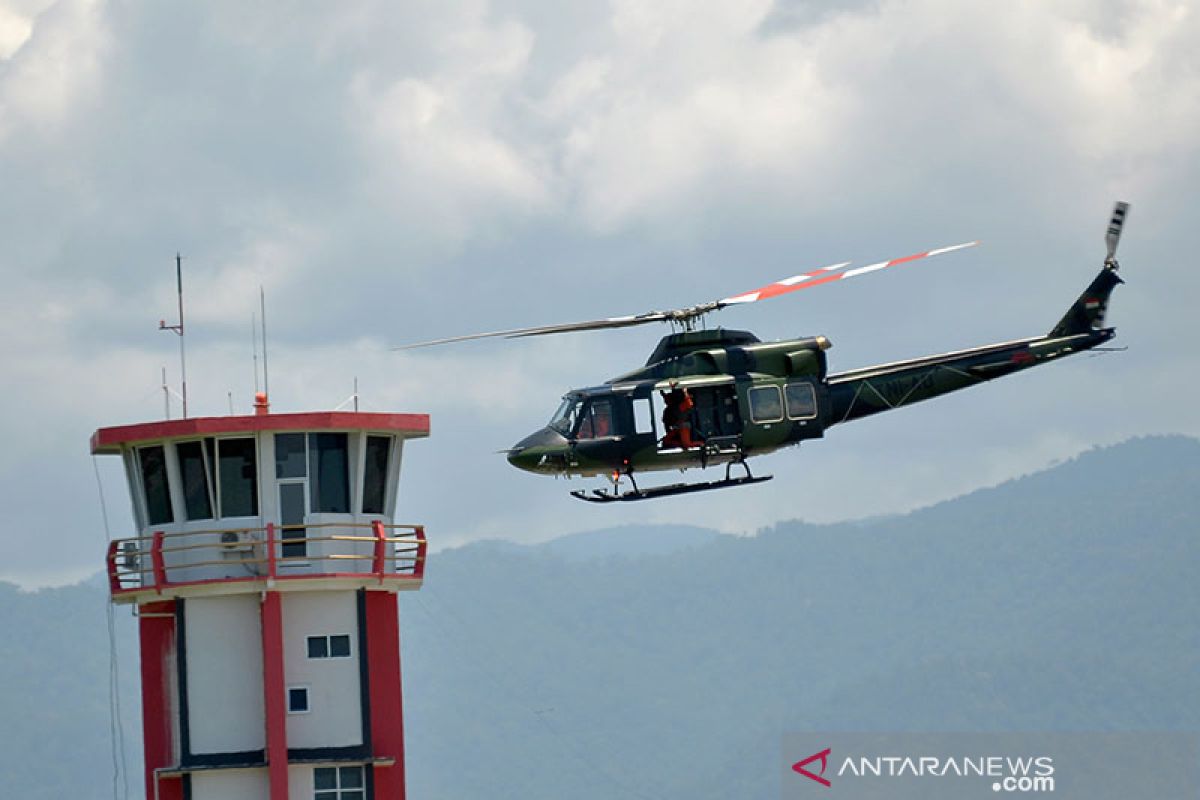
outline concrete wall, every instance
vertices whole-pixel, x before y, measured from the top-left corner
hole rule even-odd
[[[221,753],[261,750],[265,747],[265,730],[261,625],[259,595],[252,594],[238,596],[188,599],[185,604],[186,668],[190,747],[192,754]]]
[[[268,773],[265,769],[225,770],[204,771],[193,773],[191,780],[192,789],[191,796],[192,800],[265,800],[269,795]],[[307,795],[297,794],[293,787],[289,787],[291,797],[304,797]],[[310,790],[307,797],[313,796]]]
[[[282,598],[285,664],[285,683],[289,686],[301,685],[308,687],[310,712],[287,715],[288,748],[342,747],[363,744],[360,684],[360,652],[358,630],[357,593],[353,591],[287,592]],[[307,646],[308,636],[348,635],[350,639],[350,658],[308,658]]]

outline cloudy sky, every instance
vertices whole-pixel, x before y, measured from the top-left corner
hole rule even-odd
[[[188,375],[193,414],[248,413],[252,394],[251,323],[260,285],[267,291],[273,410],[329,409],[347,399],[357,377],[364,409],[430,412],[434,436],[406,449],[402,519],[423,522],[441,547],[492,536],[524,541],[634,521],[697,523],[745,533],[786,517],[823,521],[899,512],[1042,467],[1092,446],[1150,432],[1200,433],[1195,317],[1200,163],[1200,4],[1165,0],[963,3],[946,0],[679,2],[512,2],[164,3],[0,0],[0,372],[4,377],[0,487],[8,555],[0,576],[29,585],[73,579],[101,567],[104,532],[87,440],[94,428],[161,417],[160,369],[178,381],[177,339],[155,328],[174,315],[174,253],[184,254],[189,326]],[[832,431],[826,439],[758,462],[776,481],[754,488],[608,509],[568,499],[569,484],[514,471],[495,453],[546,421],[562,392],[639,366],[664,330],[646,329],[396,353],[394,345],[449,335],[674,307],[727,296],[815,266],[848,259],[861,264],[978,237],[979,249],[723,314],[719,324],[753,330],[764,339],[826,334],[834,370],[1046,332],[1102,263],[1104,227],[1115,199],[1133,203],[1121,251],[1124,278],[1110,317],[1127,352],[1080,358]],[[129,532],[128,502],[115,458],[98,462],[115,536]]]

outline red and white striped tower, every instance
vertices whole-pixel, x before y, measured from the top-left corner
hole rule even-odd
[[[136,604],[140,631],[146,797],[163,800],[260,799],[277,800],[364,800],[405,797],[397,591],[420,588],[427,546],[422,526],[394,524],[403,442],[429,435],[428,415],[337,412],[271,414],[260,394],[255,415],[182,419],[99,429],[91,439],[92,452],[123,457],[138,535],[110,543],[107,563],[112,603]]]

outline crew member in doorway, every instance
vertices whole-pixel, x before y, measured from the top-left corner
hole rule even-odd
[[[662,448],[680,447],[688,449],[701,446],[703,439],[694,433],[691,421],[694,402],[688,389],[673,388],[668,392],[663,392],[664,408],[662,418],[666,433],[662,441]]]

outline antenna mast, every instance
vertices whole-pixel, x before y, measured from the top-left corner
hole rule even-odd
[[[178,335],[180,346],[182,418],[188,418],[185,348],[184,337],[185,330],[184,323],[184,313],[181,268],[181,256],[177,253],[176,259],[177,273],[178,321],[177,325],[168,325],[161,319],[159,329],[172,331]]]
[[[252,311],[252,355],[254,378],[254,391],[257,396],[259,390],[258,352],[257,320],[256,316]]]
[[[266,328],[265,305],[265,293],[263,288],[260,284],[260,314],[262,329],[263,378],[263,392],[269,397],[268,363],[267,356],[267,341]]]

